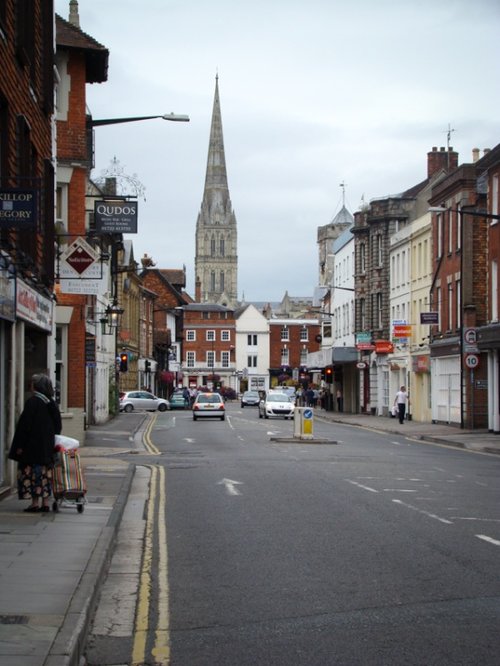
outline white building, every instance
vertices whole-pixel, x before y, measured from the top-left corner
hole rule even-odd
[[[269,323],[266,317],[252,304],[246,304],[235,311],[236,333],[236,365],[237,377],[245,386],[245,379],[248,390],[269,390],[270,345],[269,340]],[[240,390],[239,382],[237,382],[236,391]]]

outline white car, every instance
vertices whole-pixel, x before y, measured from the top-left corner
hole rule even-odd
[[[119,410],[129,413],[135,410],[167,411],[170,408],[168,400],[158,397],[147,391],[139,390],[135,391],[130,391],[120,395],[119,402]]]
[[[282,417],[286,419],[294,417],[295,405],[293,399],[283,393],[273,392],[269,392],[264,399],[260,401],[258,409],[259,409],[259,418]]]

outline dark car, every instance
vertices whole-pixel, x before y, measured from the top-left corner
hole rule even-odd
[[[246,391],[242,394],[241,401],[241,407],[250,406],[258,406],[260,401],[260,397],[258,391],[250,390]]]

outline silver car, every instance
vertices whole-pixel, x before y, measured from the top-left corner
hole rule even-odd
[[[134,410],[165,411],[170,408],[168,400],[158,397],[147,391],[141,390],[130,391],[120,395],[119,404],[119,410],[129,413]]]

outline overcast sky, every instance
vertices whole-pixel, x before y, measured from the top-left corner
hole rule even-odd
[[[403,191],[426,178],[426,154],[434,146],[446,146],[448,126],[452,129],[451,142],[463,162],[471,161],[472,148],[492,148],[500,142],[500,2],[496,0],[143,0],[79,0],[80,28],[110,50],[108,82],[87,86],[88,105],[94,119],[169,113],[189,114],[189,124],[155,120],[96,128],[96,179],[117,160],[126,175],[137,178],[145,188],[146,201],[139,199],[139,231],[132,236],[136,261],[146,252],[160,268],[187,268],[187,290],[194,295],[195,226],[202,199],[216,74],[218,74],[229,189],[238,225],[238,295],[248,301],[280,301],[287,289],[291,296],[311,296],[318,279],[317,228],[330,222],[341,207],[344,181],[347,207],[354,214],[362,201]],[[55,0],[56,12],[68,19],[69,0]]]

